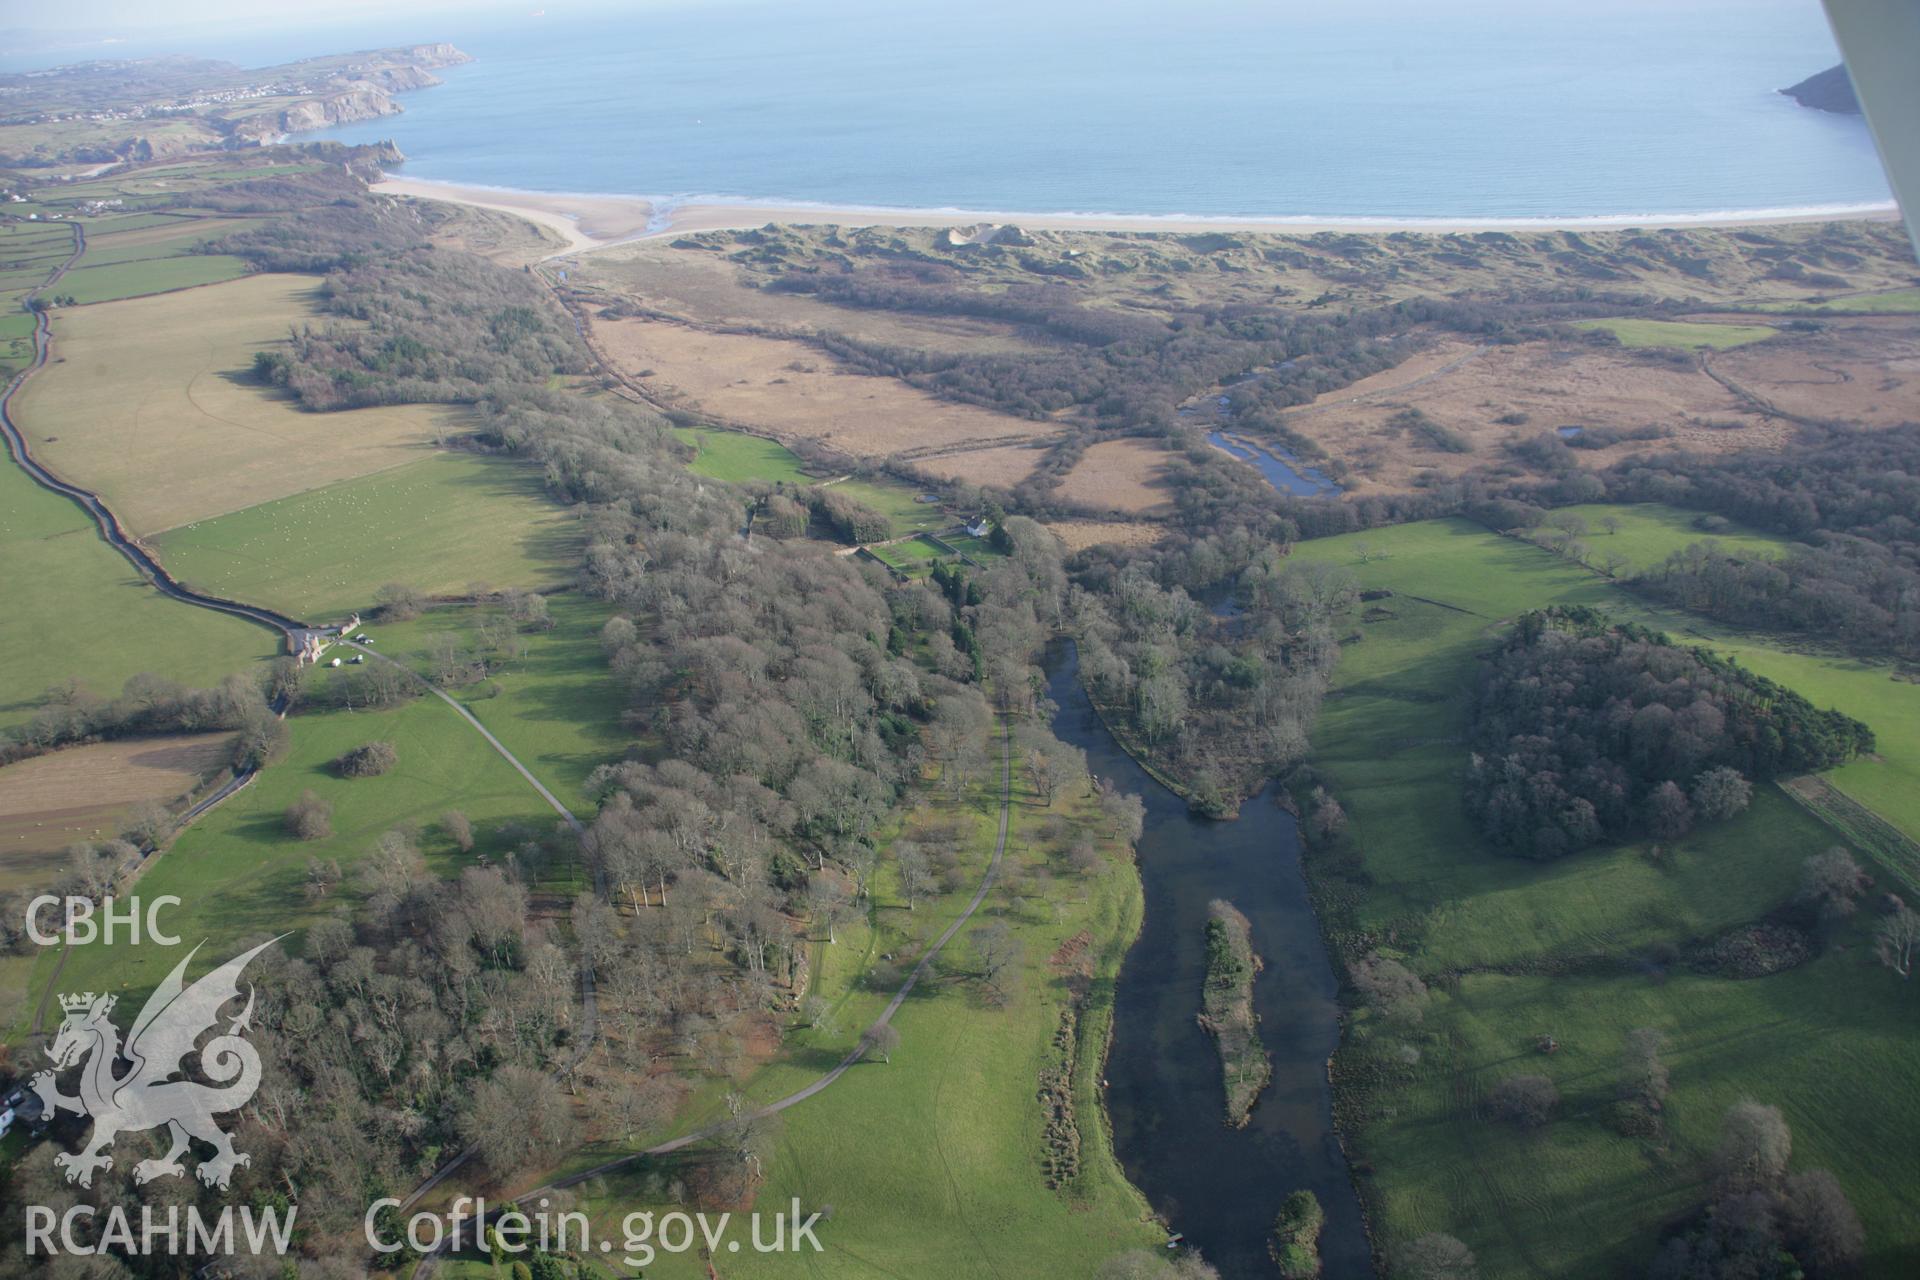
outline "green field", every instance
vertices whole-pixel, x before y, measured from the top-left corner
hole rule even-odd
[[[918,536],[908,540],[868,548],[873,554],[891,566],[911,576],[923,576],[931,571],[934,564],[942,559],[952,559],[930,542]]]
[[[32,335],[35,324],[34,317],[23,310],[0,311],[0,380],[8,379],[31,363],[33,356]],[[0,302],[4,302],[4,296],[0,294]]]
[[[178,257],[145,259],[104,266],[78,268],[62,279],[56,293],[73,297],[76,304],[96,303],[143,296],[235,279],[247,273],[247,264],[241,259],[227,255],[187,255]]]
[[[988,538],[964,534],[942,535],[941,540],[980,564],[985,565],[992,561],[1005,558],[1004,553],[994,547]]]
[[[1585,521],[1588,530],[1580,536],[1596,558],[1614,552],[1626,557],[1627,566],[1619,571],[1622,576],[1654,566],[1691,543],[1714,542],[1727,551],[1778,554],[1791,545],[1787,538],[1733,524],[1718,532],[1708,532],[1695,527],[1696,514],[1652,503],[1636,504],[1588,504],[1556,508],[1549,514],[1555,518],[1571,515]],[[1602,523],[1610,517],[1618,527],[1609,533]]]
[[[257,781],[182,834],[139,881],[142,895],[177,894],[183,901],[166,919],[187,946],[207,939],[206,959],[223,959],[247,939],[294,930],[284,945],[297,952],[303,927],[332,912],[337,903],[308,901],[303,892],[308,858],[338,859],[348,873],[339,891],[351,900],[358,891],[350,868],[366,856],[380,833],[408,823],[422,826],[421,846],[432,868],[444,874],[465,861],[432,829],[442,812],[458,807],[474,822],[479,854],[499,857],[528,833],[549,830],[554,816],[527,784],[479,735],[436,699],[423,698],[392,710],[302,714],[292,718],[289,756],[262,772]],[[74,949],[60,977],[61,990],[127,990],[127,1000],[151,987],[180,956],[164,948],[91,945]],[[308,788],[333,804],[332,838],[305,843],[288,838],[283,827],[283,810]],[[337,777],[327,763],[354,746],[377,739],[395,743],[401,763],[382,777],[348,780]],[[34,971],[33,992],[45,988],[57,953],[44,951]]]
[[[1700,1169],[1725,1106],[1745,1096],[1781,1106],[1795,1130],[1795,1168],[1831,1167],[1867,1223],[1873,1275],[1908,1275],[1920,1253],[1920,1195],[1909,1152],[1920,1148],[1920,1082],[1905,1061],[1912,991],[1873,960],[1859,921],[1813,962],[1767,979],[1736,981],[1701,975],[1674,961],[1674,951],[1770,912],[1791,894],[1801,861],[1837,837],[1768,787],[1740,819],[1700,829],[1658,857],[1643,843],[1589,851],[1546,865],[1500,857],[1487,849],[1460,805],[1467,689],[1503,618],[1550,603],[1588,603],[1677,628],[1675,616],[1652,616],[1631,596],[1540,550],[1460,521],[1436,521],[1300,544],[1296,557],[1346,565],[1366,587],[1395,591],[1343,650],[1335,686],[1314,733],[1313,763],[1347,808],[1368,882],[1339,881],[1334,860],[1310,861],[1323,900],[1346,904],[1333,927],[1367,931],[1429,980],[1425,1023],[1408,1032],[1359,1013],[1338,1061],[1341,1102],[1377,1231],[1384,1242],[1438,1230],[1462,1237],[1479,1255],[1484,1276],[1616,1276],[1644,1271],[1663,1221],[1704,1198]],[[1608,1122],[1625,1031],[1648,1024],[1667,1033],[1673,1084],[1665,1147],[1618,1134]],[[1488,1120],[1481,1102],[1497,1079],[1522,1070],[1552,1075],[1566,1100],[1548,1129],[1525,1134]],[[1820,678],[1823,660],[1697,634],[1821,703],[1840,702],[1841,672]],[[1890,786],[1915,763],[1910,729],[1882,741],[1883,763],[1859,762],[1844,769],[1883,768]],[[1638,507],[1648,551],[1658,550],[1663,520]],[[1879,710],[1876,728],[1911,714],[1896,705]],[[1534,1051],[1543,1034],[1560,1045],[1550,1058]]]
[[[1571,327],[1583,330],[1603,330],[1614,334],[1623,346],[1629,348],[1665,347],[1727,349],[1774,337],[1779,331],[1771,326],[1677,322],[1628,318],[1610,318],[1575,321]]]
[[[448,690],[578,814],[593,809],[585,790],[586,776],[597,766],[622,759],[635,736],[620,724],[627,696],[607,664],[598,636],[612,612],[611,607],[570,591],[548,597],[552,630],[522,632],[526,653],[518,659],[506,659],[482,681]],[[464,649],[474,646],[476,625],[499,610],[487,606],[452,605],[435,607],[405,624],[370,624],[363,629],[380,653],[403,661],[424,675],[430,670],[426,655],[435,635],[455,635]]]
[[[231,225],[225,222],[214,224],[211,230],[193,230],[193,223],[182,220],[182,235],[152,240],[139,237],[140,243],[118,243],[121,237],[111,235],[89,234],[87,249],[77,267],[78,271],[138,261],[186,257],[194,248],[231,231]]]
[[[463,594],[470,585],[541,587],[568,581],[577,563],[582,535],[575,518],[545,497],[539,471],[517,461],[460,453],[437,453],[411,463],[170,530],[154,542],[169,570],[201,589],[271,606],[297,617],[325,620],[370,607],[380,586],[397,580],[437,595]],[[315,430],[326,431],[326,418],[318,417]]]
[[[9,458],[0,457],[0,620],[0,651],[7,655],[0,673],[0,728],[28,719],[46,687],[76,677],[98,694],[115,695],[128,677],[148,670],[188,684],[212,685],[228,674],[249,669],[278,650],[278,637],[255,625],[167,600],[140,578],[130,564],[102,540],[91,520],[70,500],[37,487]]]
[[[778,442],[740,432],[694,428],[676,428],[674,434],[678,439],[696,448],[696,455],[688,465],[697,474],[733,483],[774,483],[805,484],[811,482],[802,470],[798,458]]]
[[[892,522],[894,536],[921,531],[935,531],[951,523],[952,519],[939,503],[921,503],[914,500],[924,490],[882,476],[869,479],[846,479],[832,486],[834,491],[856,500],[886,515]]]

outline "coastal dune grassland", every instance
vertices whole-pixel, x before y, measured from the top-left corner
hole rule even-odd
[[[431,596],[460,595],[475,587],[545,589],[572,580],[584,539],[578,519],[547,496],[539,470],[519,460],[451,452],[430,452],[415,461],[176,527],[154,539],[154,546],[169,571],[197,589],[278,609],[295,617],[323,621],[371,609],[383,584],[403,583]],[[334,415],[314,416],[315,431],[335,430]]]
[[[232,736],[221,732],[101,742],[74,747],[0,767],[0,891],[45,886],[59,875],[67,847],[78,841],[110,839],[118,835],[120,819],[139,801],[171,802],[193,791],[204,779],[228,765]]]
[[[891,378],[866,376],[846,370],[834,357],[808,343],[760,335],[706,331],[689,325],[634,318],[594,320],[593,334],[619,368],[662,403],[703,411],[720,419],[818,443],[853,458],[878,458],[910,451],[1029,436],[1041,425],[973,406],[943,401]]]
[[[986,355],[1031,353],[1041,347],[1012,324],[974,316],[933,315],[848,308],[802,295],[743,288],[742,264],[710,247],[679,248],[674,241],[652,238],[573,257],[565,264],[569,284],[589,297],[633,299],[650,313],[724,329],[759,329],[805,335],[844,335],[855,340],[954,354]]]
[[[1782,448],[1791,428],[1754,399],[1788,413],[1876,429],[1920,419],[1920,326],[1905,320],[1823,322],[1817,332],[1785,334],[1758,325],[1632,320],[1577,322],[1632,336],[1616,351],[1539,340],[1464,352],[1457,342],[1335,392],[1285,416],[1286,425],[1344,464],[1356,493],[1410,488],[1422,474],[1454,475],[1479,468],[1510,447],[1561,427],[1643,433],[1649,437],[1576,452],[1576,460],[1590,467],[1610,466],[1625,454],[1713,453]],[[1444,448],[1408,411],[1418,412],[1466,448]],[[1706,360],[1674,358],[1698,346],[1713,349]]]
[[[1161,461],[1131,435],[1166,423],[1171,393],[1180,425],[1286,444],[1356,497],[1401,498],[1475,471],[1514,466],[1546,477],[1564,465],[1600,470],[1626,456],[1784,448],[1796,412],[1884,427],[1920,413],[1906,369],[1920,353],[1920,328],[1898,315],[1816,320],[1753,310],[1911,279],[1911,253],[1893,228],[1872,222],[1682,229],[1475,231],[1388,235],[1268,233],[1194,228],[1155,235],[1032,227],[940,227],[774,225],[650,240],[570,258],[561,287],[595,322],[624,370],[664,403],[804,437],[954,486],[999,488],[1062,510],[1040,514],[1170,517],[1170,493],[1155,492]],[[850,406],[814,385],[820,359],[793,335],[869,376],[825,380],[866,402]],[[941,414],[998,412],[1006,435],[937,428]],[[1365,332],[1343,338],[1317,324],[1337,314],[1364,320]],[[1004,326],[1020,345],[996,350],[978,325]],[[1577,427],[1582,448],[1551,449]],[[849,429],[879,403],[882,421]]]
[[[350,323],[338,317],[321,318],[312,301],[319,281],[309,276],[263,274],[205,289],[56,312],[53,319],[56,360],[34,377],[15,400],[15,415],[39,459],[62,477],[100,493],[133,532],[149,534],[423,458],[436,440],[468,429],[471,417],[462,409],[436,405],[379,406],[320,417],[254,379],[254,352],[284,347],[290,327]]]
[[[47,689],[73,679],[100,697],[117,694],[128,677],[152,671],[197,687],[211,686],[230,673],[252,670],[278,650],[278,637],[252,623],[178,603],[155,592],[118,553],[102,541],[90,517],[68,498],[41,489],[9,459],[0,468],[0,642],[6,656],[4,684],[0,684],[0,728],[10,728],[30,719]]]
[[[1707,947],[1775,914],[1795,898],[1804,859],[1844,840],[1769,786],[1758,786],[1749,811],[1662,845],[1637,842],[1537,863],[1495,854],[1462,808],[1463,732],[1478,660],[1515,614],[1552,604],[1586,604],[1663,628],[1682,642],[1705,644],[1875,728],[1887,780],[1915,766],[1919,690],[1857,663],[1858,687],[1822,675],[1832,663],[1659,609],[1540,549],[1461,521],[1432,521],[1301,543],[1294,555],[1349,570],[1363,589],[1393,592],[1356,618],[1313,741],[1312,767],[1351,819],[1346,837],[1311,851],[1306,864],[1339,967],[1369,946],[1409,967],[1425,984],[1413,1001],[1361,1007],[1335,1061],[1336,1106],[1381,1242],[1446,1231],[1473,1247],[1484,1275],[1616,1276],[1644,1271],[1664,1226],[1705,1198],[1703,1171],[1727,1107],[1746,1097],[1781,1107],[1794,1133],[1794,1169],[1831,1168],[1867,1224],[1867,1275],[1908,1275],[1920,1253],[1910,1152],[1920,1143],[1920,1096],[1905,1065],[1906,985],[1875,960],[1869,938],[1878,916],[1866,909],[1814,939],[1809,959],[1766,977],[1736,977],[1702,960]],[[1672,1088],[1650,1125],[1627,1123],[1621,1055],[1629,1032],[1647,1026],[1662,1034]],[[1546,1124],[1526,1129],[1498,1120],[1493,1091],[1508,1075],[1546,1075],[1561,1098]],[[1651,556],[1690,541],[1684,526],[1647,507],[1625,507],[1622,532]],[[1899,883],[1896,871],[1855,850],[1878,883]],[[1829,776],[1841,788],[1876,761],[1856,760]]]

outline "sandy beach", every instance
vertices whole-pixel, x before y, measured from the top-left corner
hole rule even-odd
[[[1143,216],[1096,214],[1035,214],[999,211],[903,209],[764,204],[668,203],[638,196],[536,192],[388,176],[372,188],[377,192],[462,203],[518,214],[558,232],[568,244],[557,256],[637,239],[699,231],[760,227],[768,224],[923,227],[967,226],[983,223],[1016,223],[1024,229],[1188,233],[1209,231],[1287,234],[1326,232],[1446,232],[1506,230],[1743,226],[1863,219],[1892,220],[1898,215],[1892,205],[1839,208],[1811,212],[1800,210],[1691,215],[1638,215],[1460,220],[1367,218],[1336,219]]]

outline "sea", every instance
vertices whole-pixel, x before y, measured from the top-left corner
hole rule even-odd
[[[1735,214],[1850,213],[1890,206],[1890,194],[1863,120],[1804,108],[1777,91],[1839,60],[1818,0],[1034,0],[707,0],[612,6],[528,0],[504,10],[443,7],[306,28],[256,31],[226,25],[173,36],[171,47],[255,65],[294,56],[407,41],[452,40],[476,60],[444,72],[444,86],[403,95],[405,114],[307,135],[358,143],[392,138],[407,155],[406,176],[537,191],[639,194],[666,201],[1309,220],[1719,218]],[[149,53],[167,40],[147,35],[120,50]]]

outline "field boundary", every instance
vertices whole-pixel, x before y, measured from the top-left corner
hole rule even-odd
[[[1823,777],[1811,774],[1778,781],[1777,786],[1792,800],[1836,832],[1875,858],[1911,894],[1920,895],[1920,845],[1865,805],[1842,792]]]

